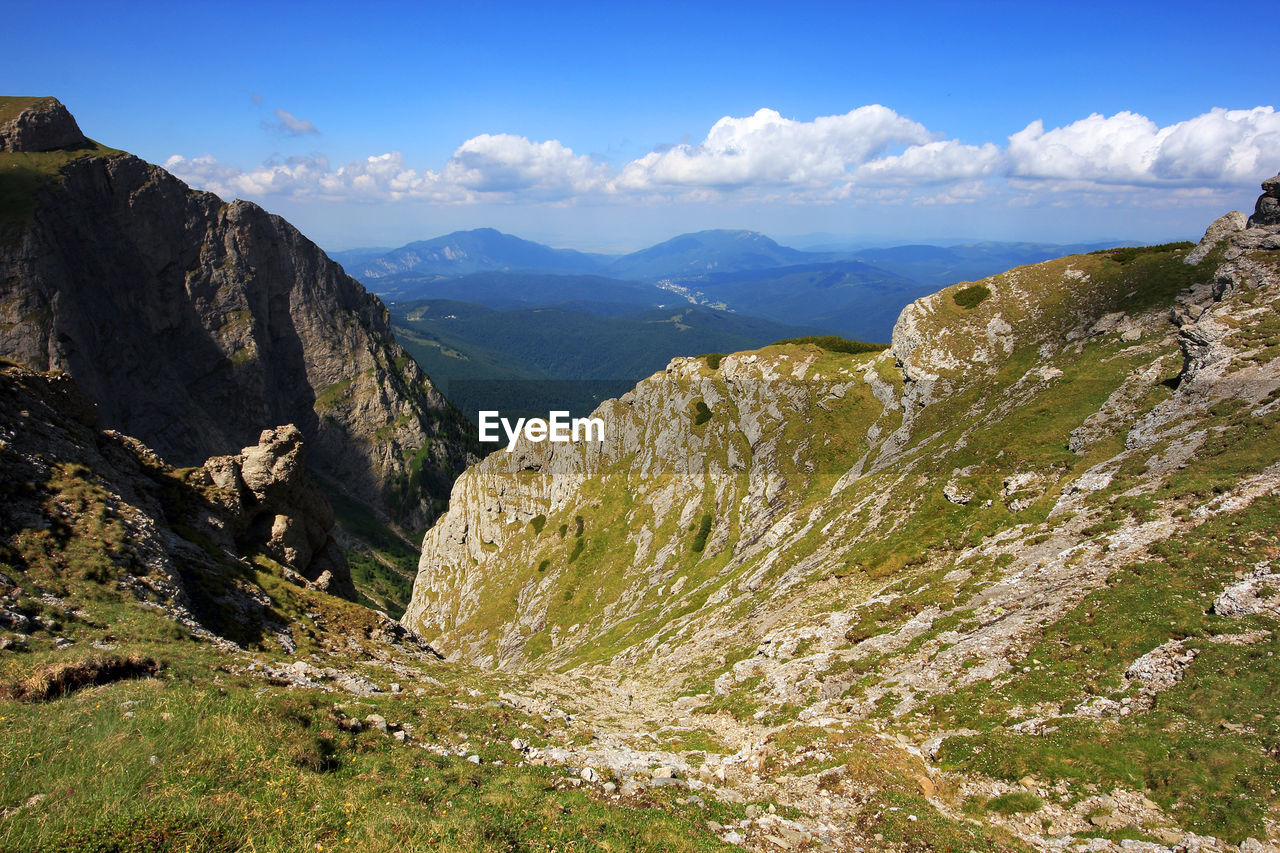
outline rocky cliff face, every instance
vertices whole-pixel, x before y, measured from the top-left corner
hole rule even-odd
[[[159,167],[74,136],[75,121],[53,98],[18,104],[11,99],[4,105],[13,116],[0,125],[3,190],[9,200],[0,227],[0,353],[36,370],[66,370],[99,406],[102,424],[142,438],[173,464],[191,465],[255,442],[262,429],[283,423],[295,423],[308,443],[311,464],[326,481],[410,524],[426,524],[468,459],[470,429],[391,336],[385,307],[288,223],[248,202],[223,203],[212,194],[193,191]]]
[[[948,595],[896,641],[904,645],[944,615],[979,609],[976,588],[1037,569],[1037,580],[1002,589],[1004,612],[1039,601],[1036,583],[1057,589],[1054,605],[1010,630],[971,673],[933,671],[921,681],[937,691],[1008,668],[1007,653],[1084,596],[1097,576],[1061,564],[1049,571],[1037,538],[1051,536],[1058,552],[1103,547],[1086,529],[1111,510],[1106,495],[1147,494],[1195,463],[1197,449],[1215,434],[1214,403],[1263,406],[1280,387],[1271,341],[1280,241],[1276,226],[1248,226],[1238,213],[1214,224],[1203,244],[1117,250],[1051,261],[939,292],[904,309],[888,351],[858,356],[787,345],[708,361],[683,358],[599,410],[609,439],[601,444],[523,444],[474,466],[455,484],[450,512],[426,535],[414,598],[404,620],[457,658],[499,666],[633,665],[663,682],[714,669],[726,650],[809,644],[821,649],[768,682],[777,702],[826,700],[846,690],[848,677],[822,674],[868,654],[852,629],[888,587],[906,588],[908,577],[929,578]],[[727,687],[760,671],[744,662],[717,683]]]

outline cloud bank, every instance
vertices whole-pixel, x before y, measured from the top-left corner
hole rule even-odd
[[[319,155],[270,162],[245,171],[208,156],[170,156],[165,167],[188,182],[227,197],[393,201],[412,198],[441,204],[709,199],[782,200],[800,203],[907,198],[925,204],[964,204],[997,192],[1027,192],[1042,186],[1088,192],[1161,189],[1192,192],[1256,184],[1280,167],[1280,116],[1270,105],[1241,110],[1217,109],[1162,128],[1140,113],[1095,114],[1047,131],[1039,119],[1004,140],[973,144],[949,138],[882,105],[867,105],[844,114],[797,121],[765,108],[748,117],[723,117],[712,126],[702,142],[665,146],[618,167],[577,153],[558,140],[534,141],[512,134],[483,134],[464,141],[440,169],[414,168],[395,150],[336,167]],[[277,109],[280,130],[293,136],[318,133],[312,123]]]

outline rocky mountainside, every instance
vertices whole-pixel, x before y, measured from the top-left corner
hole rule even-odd
[[[343,554],[330,535],[335,516],[322,492],[305,474],[305,450],[300,433],[291,425],[263,432],[258,443],[233,456],[213,457],[200,466],[176,471],[141,442],[115,431],[98,429],[96,408],[65,373],[35,373],[7,362],[0,371],[0,557],[8,571],[43,571],[98,583],[112,583],[157,606],[197,635],[219,642],[243,642],[268,630],[287,631],[287,626],[271,617],[266,595],[244,576],[253,559],[300,585],[352,599],[356,596]],[[0,616],[6,628],[18,629],[32,622],[19,612],[4,611]]]
[[[978,819],[1039,849],[1225,849],[1266,850],[1280,834],[1280,721],[1273,688],[1280,675],[1280,578],[1273,566],[1280,500],[1280,235],[1273,178],[1251,219],[1230,213],[1210,227],[1203,242],[1075,255],[945,289],[904,309],[886,351],[856,356],[795,344],[707,359],[682,358],[599,410],[608,438],[600,444],[525,444],[487,458],[456,481],[449,511],[426,536],[412,602],[403,621],[451,658],[512,671],[543,672],[582,713],[650,720],[670,731],[701,731],[729,748],[709,750],[704,763],[750,800],[772,799],[798,810],[808,828],[838,826],[851,846],[872,842],[848,815],[889,808],[850,741],[867,731],[925,761],[917,787],[941,814]],[[603,761],[600,751],[581,746],[560,760]]]
[[[96,426],[96,410],[65,373],[36,373],[7,362],[0,364],[0,756],[0,849],[7,851],[237,851],[478,849],[509,849],[515,841],[537,849],[561,849],[580,837],[635,841],[653,849],[704,851],[719,845],[696,806],[637,809],[594,799],[568,783],[562,770],[528,762],[512,742],[532,749],[573,739],[581,729],[561,716],[519,710],[499,697],[505,687],[472,671],[442,664],[428,645],[387,617],[339,597],[354,591],[325,529],[333,517],[323,497],[304,475],[304,448],[294,427],[266,430],[257,444],[192,469],[173,469],[137,440]],[[727,821],[735,811],[717,807],[713,814]]]
[[[210,193],[194,192],[163,169],[86,139],[67,110],[54,99],[5,99],[0,104],[0,354],[32,369],[67,371],[98,408],[103,425],[142,439],[172,465],[193,465],[254,443],[263,429],[286,423],[296,424],[308,444],[310,464],[326,483],[411,526],[424,526],[441,508],[451,481],[470,459],[470,429],[392,337],[385,307],[285,220],[244,201],[225,203]]]

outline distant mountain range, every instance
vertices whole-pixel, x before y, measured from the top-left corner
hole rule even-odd
[[[988,242],[948,246],[917,244],[846,251],[805,251],[785,246],[758,232],[739,230],[707,230],[684,234],[642,250],[620,256],[553,248],[483,227],[410,243],[397,249],[359,248],[329,254],[349,272],[379,294],[405,288],[410,282],[493,272],[557,275],[595,275],[619,280],[652,283],[665,279],[696,279],[707,275],[836,262],[859,261],[932,288],[989,275],[1009,268],[1070,254],[1121,245],[1118,241],[1071,244]]]
[[[670,280],[662,285],[695,303],[768,318],[776,322],[806,325],[835,331],[842,335],[865,341],[888,341],[894,321],[903,307],[933,289],[858,260],[845,260],[726,272],[712,272],[694,279]]]
[[[864,341],[888,342],[895,319],[907,304],[945,285],[1099,246],[1014,243],[983,243],[947,247],[920,245],[853,251],[801,251],[749,230],[709,230],[685,234],[628,255],[605,255],[558,249],[485,228],[458,232],[392,249],[354,249],[332,255],[390,305],[397,337],[454,402],[474,419],[477,407],[530,410],[553,403],[581,413],[663,367],[675,356],[755,348],[780,339],[818,333],[832,333]]]
[[[446,299],[500,309],[557,307],[599,316],[614,316],[639,310],[692,304],[785,324],[815,327],[862,339],[887,340],[893,320],[904,305],[933,288],[846,254],[805,252],[784,246],[756,232],[709,230],[683,235],[620,258],[555,249],[488,229],[476,229],[418,242],[378,255],[365,248],[336,253],[370,289],[391,303]]]
[[[484,271],[515,271],[572,274],[601,271],[613,258],[551,247],[502,233],[491,227],[456,232],[429,240],[419,241],[377,254],[372,249],[355,249],[331,254],[333,259],[351,268],[350,272],[363,281],[372,281],[408,273],[429,276],[455,276]]]
[[[764,235],[756,232],[735,230],[707,230],[681,235],[659,244],[615,259],[605,269],[609,275],[651,281],[669,278],[687,278],[710,274],[774,268],[800,264],[848,259],[849,254],[831,253],[810,253],[783,246]]]
[[[1064,244],[1000,242],[984,242],[943,247],[934,245],[918,244],[859,250],[853,255],[868,263],[928,286],[931,290],[963,281],[976,280],[1013,267],[1032,264],[1072,254],[1077,254],[1129,244],[1121,241]]]

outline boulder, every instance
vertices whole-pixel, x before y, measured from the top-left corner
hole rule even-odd
[[[1249,228],[1257,227],[1280,226],[1280,173],[1273,177],[1262,182],[1263,193],[1257,200],[1254,213],[1247,222]]]
[[[1224,240],[1237,232],[1244,230],[1247,226],[1246,215],[1239,211],[1232,211],[1216,219],[1207,229],[1199,244],[1188,254],[1183,263],[1194,265],[1200,263],[1206,255]]]
[[[219,500],[232,516],[232,531],[239,542],[260,546],[274,559],[298,573],[314,587],[351,600],[357,596],[344,553],[329,534],[336,520],[327,498],[307,474],[305,441],[300,430],[292,423],[261,431],[258,444],[243,448],[239,455],[212,457],[204,463],[202,480],[219,488]]]

